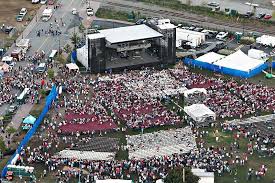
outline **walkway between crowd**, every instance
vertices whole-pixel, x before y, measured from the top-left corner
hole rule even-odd
[[[18,109],[16,113],[13,117],[11,121],[7,126],[5,132],[6,133],[1,133],[1,136],[4,141],[6,146],[9,146],[9,142],[12,138],[14,134],[8,134],[7,129],[12,128],[16,130],[17,131],[21,125],[23,118],[25,118],[30,112],[34,104],[30,103],[26,103],[26,104],[21,105]]]

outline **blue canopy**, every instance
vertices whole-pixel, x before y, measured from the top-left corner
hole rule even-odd
[[[30,115],[24,119],[23,122],[25,124],[29,124],[33,125],[35,123],[36,119],[36,118],[31,115]]]

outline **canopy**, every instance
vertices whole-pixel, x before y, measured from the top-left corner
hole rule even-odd
[[[13,61],[13,57],[7,56],[3,57],[2,60],[4,62],[8,62],[6,61],[10,62]]]
[[[187,114],[188,115],[195,121],[198,122],[204,122],[207,117],[213,117],[214,120],[216,120],[216,114],[206,106],[203,104],[192,104],[194,105],[184,107],[184,110]]]
[[[198,93],[196,92],[200,93],[204,93],[206,95],[207,94],[207,90],[203,88],[194,88],[184,91],[184,96],[187,98],[189,94]]]
[[[196,60],[203,62],[210,63],[214,63],[219,60],[224,58],[226,56],[218,54],[214,52],[210,52],[208,53],[203,55],[197,58]]]
[[[29,124],[33,125],[35,123],[36,119],[36,118],[31,115],[30,115],[24,119],[23,122],[25,124]]]
[[[2,70],[4,72],[9,72],[10,66],[8,64],[4,63],[0,63],[0,70]]]
[[[238,50],[238,51],[216,62],[215,61],[215,65],[220,66],[218,67],[223,67],[240,71],[249,72],[265,63],[265,61],[252,58],[249,57],[240,50]]]
[[[79,70],[79,67],[74,63],[69,63],[71,64],[66,64],[66,67],[70,70]]]

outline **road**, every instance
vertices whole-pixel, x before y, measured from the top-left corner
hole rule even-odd
[[[38,10],[36,15],[16,41],[20,41],[20,39],[30,39],[31,43],[31,47],[26,54],[28,56],[33,56],[37,52],[44,51],[47,58],[53,49],[58,50],[59,46],[61,48],[69,42],[73,32],[72,30],[80,25],[81,21],[88,27],[94,19],[94,17],[87,17],[86,10],[87,4],[83,3],[82,4],[82,0],[61,0],[57,1],[63,5],[61,7],[54,11],[52,18],[47,22],[42,22],[40,18],[44,9],[47,7],[44,5]],[[12,122],[8,124],[8,127],[12,127],[17,130],[20,126],[23,118],[27,116],[34,105],[30,103],[25,104],[21,105],[12,119]],[[59,36],[55,36],[44,34],[51,26],[52,23],[52,29],[61,31],[61,34]],[[0,107],[0,116],[5,114],[10,104],[5,104]],[[7,138],[5,133],[0,133],[0,137],[2,137],[6,145],[11,138],[14,134]],[[98,2],[91,2],[90,5],[94,10],[96,12],[99,7],[100,3]],[[17,62],[16,67],[22,66],[23,67],[27,66],[28,62],[26,61]],[[15,46],[14,43],[11,48],[7,51],[6,55],[8,55],[14,50]],[[72,8],[76,8],[79,13],[78,15],[72,15]],[[37,36],[37,32],[42,30],[43,28],[43,33],[41,33],[41,37]],[[65,25],[63,27],[61,24],[61,19]],[[49,9],[54,7],[48,6]],[[59,26],[56,24],[60,24]]]
[[[124,11],[137,11],[144,15],[149,16],[155,16],[167,18],[176,22],[187,23],[206,28],[220,30],[224,31],[241,32],[257,32],[263,34],[275,35],[275,26],[269,26],[263,27],[262,25],[258,25],[251,23],[249,25],[240,23],[220,20],[210,17],[205,17],[204,15],[200,15],[184,11],[177,11],[170,9],[161,7],[154,5],[150,5],[138,2],[134,2],[122,0],[96,0],[100,2],[105,6],[115,10]]]
[[[191,5],[198,6],[207,6],[207,3],[211,2],[215,2],[219,3],[222,11],[226,8],[234,9],[243,14],[247,12],[247,11],[251,11],[253,9],[249,6],[245,5],[246,2],[250,2],[250,0],[191,0]],[[272,12],[274,9],[273,5],[272,7],[271,4],[271,0],[252,0],[251,2],[255,4],[258,4],[259,6],[256,11],[256,13],[261,13],[272,14]],[[186,3],[187,3],[187,0],[180,0],[181,2]]]
[[[58,2],[62,4],[62,6],[54,11],[52,18],[48,22],[43,22],[40,17],[41,17],[43,11],[46,7],[45,5],[41,7],[36,16],[29,25],[21,36],[17,39],[17,43],[21,38],[30,39],[32,46],[27,53],[27,56],[31,56],[38,52],[43,50],[47,57],[53,49],[57,50],[65,45],[69,42],[74,28],[79,26],[81,21],[87,24],[91,22],[93,18],[87,17],[86,13],[86,9],[87,5],[80,0],[59,0]],[[49,30],[52,23],[52,30],[57,30],[62,32],[59,36],[53,36],[44,33]],[[90,2],[91,5],[96,11],[100,3],[96,2]],[[72,15],[72,8],[76,8],[80,15]],[[14,46],[5,54],[9,55],[14,48]],[[37,35],[38,30],[41,32],[41,36],[39,38]],[[64,26],[61,25],[61,20],[64,24]],[[53,8],[53,6],[48,6],[48,8]]]

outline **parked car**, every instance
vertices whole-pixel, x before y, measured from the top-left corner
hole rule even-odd
[[[40,4],[46,4],[47,2],[47,0],[40,0]]]
[[[93,16],[94,14],[93,9],[91,7],[87,7],[86,11],[88,16]]]
[[[138,20],[137,20],[135,24],[137,25],[144,24],[145,20],[146,19],[140,19]]]
[[[196,27],[192,26],[187,29],[192,31],[196,29]]]
[[[264,17],[265,20],[268,20],[272,18],[272,15],[268,14],[267,13]]]
[[[25,16],[27,13],[27,9],[26,8],[22,8],[19,13],[19,15],[21,15]]]
[[[259,13],[256,17],[257,19],[261,19],[265,17],[266,14],[264,13]]]
[[[22,22],[24,17],[24,15],[20,15],[20,14],[16,16],[16,21],[18,22]]]
[[[206,38],[211,39],[215,38],[215,36],[219,33],[216,31],[210,30],[206,30],[206,29],[202,31],[201,32],[205,34]]]
[[[204,30],[203,28],[198,27],[193,30],[199,32],[200,32]]]
[[[8,109],[9,114],[10,113],[14,113],[18,108],[18,106],[16,105],[11,105]]]
[[[253,16],[255,14],[253,12],[249,11],[245,13],[244,16],[244,17],[249,18]]]
[[[228,32],[219,32],[216,37],[216,39],[221,40],[225,40],[227,38],[228,34]]]
[[[36,68],[36,72],[39,73],[44,73],[46,70],[46,63],[40,63],[38,67]]]
[[[6,26],[8,27],[5,27],[4,31],[7,35],[8,34],[12,31],[14,27],[10,26]]]
[[[77,14],[77,12],[76,8],[73,8],[72,10],[72,14],[75,15]]]
[[[40,1],[41,0],[32,0],[32,4],[38,4]]]
[[[219,3],[215,2],[210,2],[206,5],[213,7],[215,7],[219,6]]]

